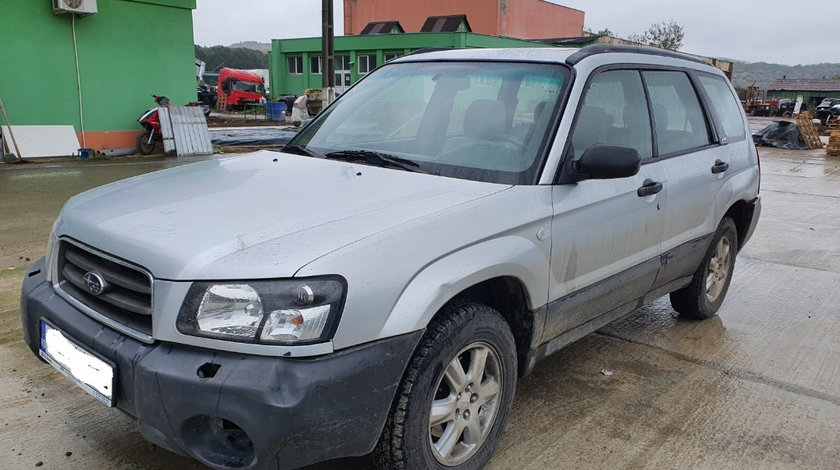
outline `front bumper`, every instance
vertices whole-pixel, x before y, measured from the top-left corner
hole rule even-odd
[[[341,457],[367,454],[375,446],[406,365],[422,333],[418,332],[377,341],[321,357],[301,359],[265,357],[214,351],[168,343],[145,344],[117,332],[93,320],[56,295],[45,279],[44,261],[40,260],[31,269],[22,286],[21,310],[25,342],[38,355],[40,320],[46,319],[79,344],[116,364],[115,405],[135,420],[141,433],[147,440],[178,453],[192,457],[213,468],[244,469],[293,468]]]

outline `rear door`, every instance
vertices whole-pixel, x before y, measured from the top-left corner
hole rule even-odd
[[[666,174],[661,162],[653,160],[652,141],[649,111],[639,70],[604,70],[590,80],[580,105],[571,135],[571,145],[564,158],[579,159],[590,146],[598,143],[635,148],[644,159],[639,174],[632,177],[606,180],[586,180],[571,184],[556,185],[553,189],[553,207],[550,304],[544,339],[549,339],[582,324],[647,292],[658,272],[661,230],[661,209],[665,203]],[[646,196],[639,196],[639,189],[647,184],[661,189]]]
[[[726,210],[731,195],[726,194],[725,181],[747,163],[748,151],[743,119],[728,85],[722,78],[706,74],[693,77],[681,70],[653,70],[642,72],[652,105],[657,159],[662,160],[669,183],[669,203],[665,211],[662,245],[663,252],[671,252],[656,283],[656,287],[693,272],[704,254],[710,237]],[[713,115],[721,116],[716,127]],[[701,100],[700,96],[712,96],[712,100]]]

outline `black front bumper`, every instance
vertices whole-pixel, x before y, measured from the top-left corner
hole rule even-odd
[[[375,446],[405,367],[420,337],[421,332],[381,340],[321,357],[304,359],[267,357],[214,351],[168,343],[144,344],[102,325],[76,309],[54,293],[53,288],[46,283],[44,265],[42,260],[33,266],[22,287],[21,309],[25,341],[37,356],[39,347],[40,321],[45,318],[78,344],[116,364],[115,405],[135,420],[142,434],[147,440],[181,454],[190,456],[213,468],[295,468],[335,458],[367,454]]]

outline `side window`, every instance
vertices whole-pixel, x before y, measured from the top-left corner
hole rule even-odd
[[[723,78],[709,75],[699,75],[699,82],[709,99],[711,108],[719,121],[727,138],[731,141],[743,140],[746,136],[745,128],[740,105],[735,99],[729,86]]]
[[[572,136],[573,158],[578,160],[588,148],[596,144],[603,144],[635,148],[643,159],[650,158],[652,154],[650,120],[642,82],[638,71],[628,70],[616,70],[600,73],[591,81],[581,106]]]
[[[707,145],[711,143],[707,122],[696,93],[687,75],[683,72],[663,71],[647,71],[643,73],[651,101],[659,155],[665,155]]]

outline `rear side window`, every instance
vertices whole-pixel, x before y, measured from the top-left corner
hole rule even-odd
[[[708,125],[696,93],[687,75],[683,72],[665,71],[644,71],[643,75],[646,83],[651,101],[659,155],[666,155],[708,145],[711,141]]]
[[[744,123],[742,116],[740,104],[735,101],[729,86],[723,78],[715,76],[699,75],[699,82],[709,99],[712,110],[720,122],[723,132],[730,141],[735,141],[744,139],[746,135]]]
[[[652,148],[649,113],[645,100],[644,90],[639,72],[631,70],[614,70],[600,73],[591,81],[579,113],[572,137],[573,159],[579,159],[588,148],[597,144],[620,146],[636,149],[643,159],[652,157]]]

